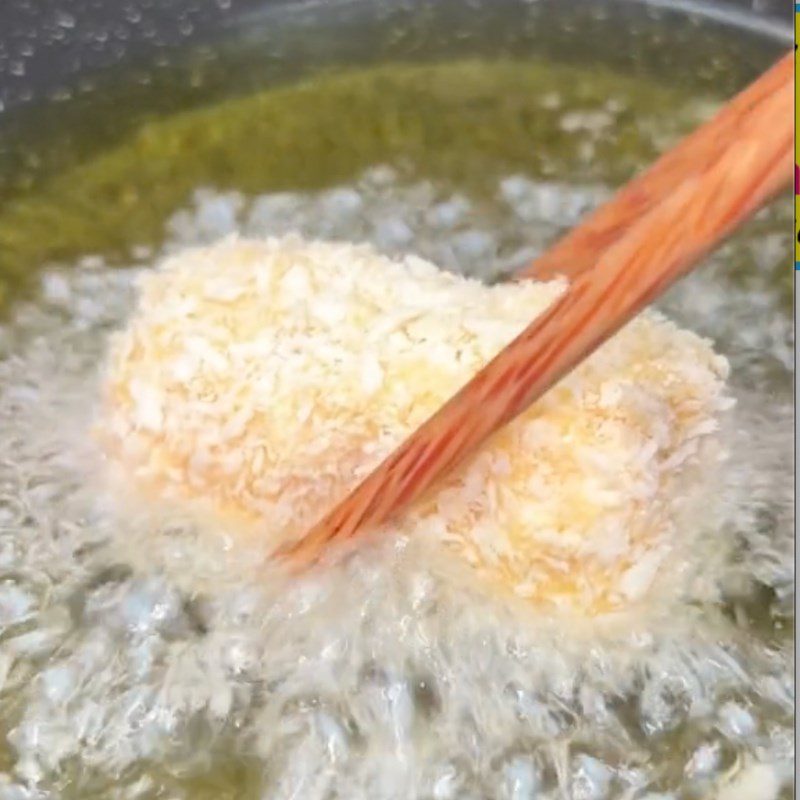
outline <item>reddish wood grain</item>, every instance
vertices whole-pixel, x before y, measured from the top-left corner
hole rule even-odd
[[[313,565],[332,544],[352,538],[359,530],[385,522],[434,486],[435,482],[478,448],[494,432],[522,412],[658,296],[791,181],[793,158],[793,63],[791,53],[725,106],[717,115],[656,162],[520,275],[542,279],[565,273],[571,280],[567,292],[546,313],[542,314],[303,537],[281,549],[276,556],[294,568]]]

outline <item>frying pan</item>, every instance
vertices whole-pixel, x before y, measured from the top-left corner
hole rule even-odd
[[[667,84],[696,88],[698,94],[729,98],[784,52],[792,37],[791,12],[785,0],[738,0],[711,2],[700,0],[249,0],[0,0],[0,207],[60,171],[123,138],[144,119],[210,103],[328,68],[392,61],[442,60],[464,56],[535,55],[561,62],[609,67],[622,73],[653,77]],[[262,51],[257,70],[245,69],[236,53],[254,47]]]
[[[778,0],[468,0],[5,0],[0,7],[0,201],[8,188],[9,154],[15,139],[36,140],[37,170],[80,155],[70,121],[96,114],[96,128],[111,140],[121,135],[137,118],[117,107],[112,115],[103,107],[103,87],[113,80],[136,84],[136,115],[174,110],[327,66],[397,59],[431,59],[463,54],[527,53],[656,74],[671,82],[695,81],[728,96],[749,81],[792,39],[790,6]],[[239,40],[257,40],[267,57],[265,67],[252,74],[237,74],[219,50]],[[167,68],[185,63],[191,55],[207,64],[202,78],[165,92],[157,77]]]

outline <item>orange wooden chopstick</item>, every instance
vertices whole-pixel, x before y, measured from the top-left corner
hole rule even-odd
[[[348,539],[366,526],[379,525],[416,499],[501,427],[524,410],[658,296],[791,181],[793,140],[793,61],[791,53],[727,105],[717,115],[627,186],[521,275],[542,278],[565,272],[572,280],[561,298],[517,337],[302,538],[281,548],[275,556],[297,568],[315,563],[331,544]]]

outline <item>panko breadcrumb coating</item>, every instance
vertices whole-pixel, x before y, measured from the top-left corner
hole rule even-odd
[[[139,304],[127,328],[113,339],[98,430],[107,455],[145,495],[171,501],[209,500],[229,530],[262,537],[271,548],[304,532],[562,292],[565,284],[528,282],[491,286],[445,272],[415,256],[393,261],[364,246],[287,238],[252,241],[231,238],[209,247],[184,251],[142,277]],[[719,413],[732,402],[724,395],[728,364],[702,339],[651,311],[637,318],[528,411],[493,437],[488,446],[389,529],[402,534],[435,538],[493,583],[535,602],[605,610],[643,595],[681,533],[678,521],[686,487],[699,480],[710,462]]]

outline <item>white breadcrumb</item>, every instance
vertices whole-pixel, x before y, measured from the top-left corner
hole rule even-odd
[[[366,246],[304,241],[296,237],[244,241],[233,236],[209,247],[184,251],[142,277],[139,305],[127,328],[113,339],[98,433],[110,458],[136,487],[158,499],[210,501],[222,520],[244,538],[256,533],[271,547],[306,530],[562,292],[563,282],[492,285],[447,273],[414,256],[392,261]],[[395,533],[436,538],[493,582],[533,601],[606,610],[643,596],[682,534],[677,521],[688,487],[698,483],[716,456],[712,446],[720,412],[733,403],[724,393],[728,364],[706,341],[652,312],[641,315],[491,442],[432,495],[391,526]]]

